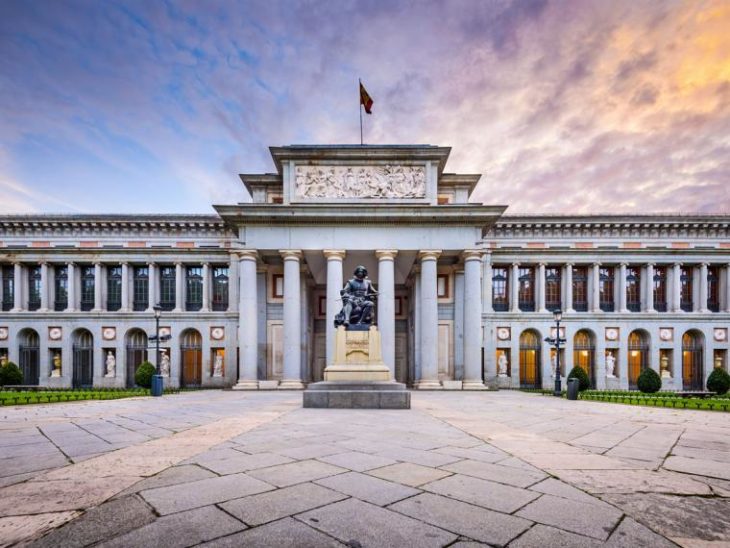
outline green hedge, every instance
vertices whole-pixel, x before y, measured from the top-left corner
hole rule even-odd
[[[5,406],[76,401],[97,400],[112,400],[133,397],[148,396],[150,392],[146,389],[101,389],[82,389],[78,390],[60,389],[43,389],[35,391],[0,391],[0,405]],[[180,390],[168,388],[164,390],[164,394],[175,394]]]
[[[730,399],[713,397],[708,399],[694,398],[685,398],[669,393],[644,394],[639,392],[617,391],[612,392],[594,391],[587,391],[580,394],[580,399],[584,400],[635,405],[672,408],[720,411],[730,411]]]

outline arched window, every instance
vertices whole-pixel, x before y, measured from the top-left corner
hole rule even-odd
[[[683,390],[702,390],[704,381],[703,352],[703,337],[701,333],[694,330],[690,330],[685,333],[682,338],[682,368]]]
[[[636,330],[630,333],[628,340],[628,357],[629,389],[637,389],[638,378],[642,370],[648,367],[649,347],[649,338],[647,333],[642,330]]]
[[[587,374],[591,382],[591,386],[595,388],[595,347],[594,338],[591,332],[586,330],[579,330],[574,337],[574,348],[573,361],[574,365],[582,367]]]
[[[128,331],[126,337],[126,383],[129,388],[135,386],[135,375],[137,370],[142,363],[148,360],[148,341],[146,333],[142,329],[134,328]]]
[[[19,344],[19,366],[23,375],[23,380],[22,384],[31,385],[38,385],[40,370],[39,363],[39,354],[40,338],[37,332],[32,329],[23,329],[20,333],[18,338]]]
[[[199,332],[194,329],[187,329],[181,335],[181,344],[180,348],[181,354],[181,383],[182,387],[200,386],[202,382],[202,338]]]
[[[73,368],[72,385],[74,388],[91,387],[93,383],[93,336],[87,329],[79,329],[74,332],[72,337],[73,349]]]
[[[539,333],[533,330],[525,330],[520,336],[520,386],[530,388],[540,388],[541,384],[541,346]]]

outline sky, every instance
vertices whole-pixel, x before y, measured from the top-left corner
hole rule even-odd
[[[730,213],[730,1],[653,0],[496,0],[324,1],[1,0],[0,5],[0,213],[213,213],[211,205],[249,201],[237,174],[275,171],[267,148],[272,145],[359,143],[358,77],[374,100],[373,115],[364,115],[366,144],[431,144],[453,147],[446,171],[483,174],[471,201],[509,205],[508,214],[674,213]]]

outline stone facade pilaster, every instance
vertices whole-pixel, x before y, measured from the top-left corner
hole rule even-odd
[[[482,360],[481,349],[482,334],[481,319],[482,313],[480,269],[481,269],[482,252],[478,250],[468,250],[463,253],[464,267],[464,370],[463,389],[485,389],[481,370]]]
[[[397,250],[378,250],[374,253],[378,259],[378,285],[377,320],[378,328],[381,334],[382,354],[383,360],[390,370],[391,379],[395,379],[395,275],[394,260],[397,254]]]
[[[301,379],[301,322],[302,318],[301,309],[301,281],[300,264],[303,253],[299,250],[284,250],[280,252],[284,260],[283,334],[283,378],[278,388],[285,389],[302,389],[304,386]]]
[[[442,387],[438,377],[438,312],[437,289],[437,260],[441,252],[433,250],[419,252],[421,270],[420,275],[421,280],[420,289],[420,325],[421,369],[421,377],[417,385],[418,389],[438,389]]]
[[[334,360],[334,347],[335,335],[334,320],[336,315],[342,307],[342,303],[340,293],[344,286],[343,275],[343,263],[346,253],[344,250],[324,250],[323,253],[327,261],[326,313],[326,324],[325,328],[326,346],[326,354],[325,365],[327,366],[332,364]]]

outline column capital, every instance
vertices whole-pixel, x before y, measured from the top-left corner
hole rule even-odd
[[[394,260],[398,253],[398,250],[376,250],[375,253],[376,257],[380,260]]]
[[[595,262],[594,262],[591,264],[595,267],[601,267],[602,265],[602,263],[597,261]]]
[[[301,250],[279,250],[279,252],[285,261],[289,260],[293,260],[300,261],[303,255]]]
[[[129,265],[129,261],[127,260],[121,260],[120,262],[119,260],[119,265],[122,266],[127,266]]]
[[[521,263],[516,261],[514,263],[513,261],[511,265],[514,269],[514,267],[519,267]]]
[[[537,263],[539,267],[543,267],[543,268],[547,266],[547,262],[545,261],[540,261]]]
[[[628,266],[629,264],[629,262],[625,261],[621,261],[619,264],[619,266],[624,268]]]
[[[466,262],[466,261],[477,260],[482,261],[483,251],[478,249],[471,249],[469,250],[464,250],[461,255],[462,255],[462,260]]]
[[[679,267],[683,266],[683,262],[679,262],[677,261],[673,263],[674,268]]]
[[[257,261],[258,255],[256,250],[238,250],[232,253],[232,254],[237,260],[242,261],[246,260]]]
[[[647,262],[646,265],[647,266],[655,267],[656,266],[656,262]]]
[[[564,263],[566,267],[571,267],[571,268],[575,266],[575,262],[571,261]]]
[[[421,250],[418,254],[419,259],[422,261],[434,260],[435,262],[441,254],[441,250]]]
[[[158,264],[154,261],[148,261],[146,264],[150,267],[154,267]]]
[[[341,261],[345,259],[346,254],[345,250],[326,249],[322,251],[324,256],[328,260],[337,260]]]

